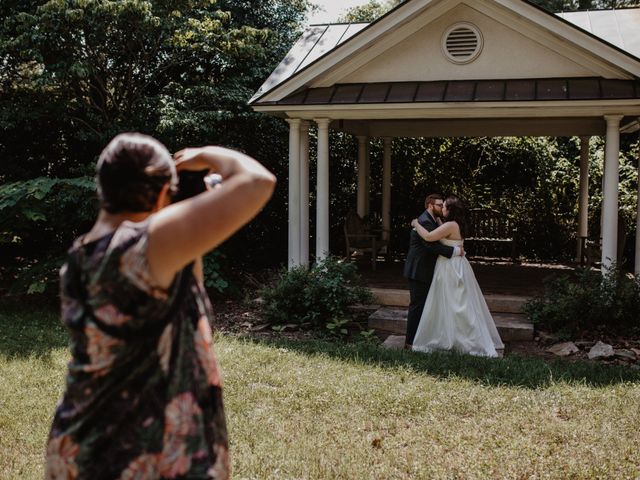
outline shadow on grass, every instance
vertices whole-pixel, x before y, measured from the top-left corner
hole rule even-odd
[[[554,383],[561,382],[598,387],[630,382],[640,384],[640,371],[629,367],[601,365],[583,361],[552,360],[548,361],[536,358],[513,356],[498,359],[482,358],[453,353],[434,353],[428,354],[384,349],[380,346],[366,343],[347,343],[316,340],[302,341],[294,341],[282,339],[248,339],[253,343],[289,349],[309,356],[320,355],[354,363],[374,365],[386,368],[404,368],[442,378],[463,378],[489,386],[514,386],[534,389],[547,387]]]
[[[462,378],[492,386],[515,386],[529,388],[540,388],[559,382],[592,386],[597,387],[629,382],[640,383],[640,371],[629,367],[601,365],[585,361],[554,360],[550,361],[535,358],[511,356],[501,359],[480,358],[452,353],[440,353],[424,354],[405,351],[391,351],[374,344],[360,343],[346,343],[341,341],[268,339],[246,338],[250,342],[277,348],[281,347],[310,356],[326,356],[344,361],[379,366],[385,368],[404,368],[442,378]],[[17,358],[34,356],[41,357],[48,356],[52,350],[68,347],[68,336],[60,321],[57,309],[49,305],[34,305],[29,302],[4,301],[0,302],[0,355]]]
[[[60,321],[58,310],[48,304],[35,303],[29,300],[3,299],[0,303],[0,355],[10,358],[21,358],[33,356],[42,357],[48,356],[52,350],[68,347],[68,336]]]

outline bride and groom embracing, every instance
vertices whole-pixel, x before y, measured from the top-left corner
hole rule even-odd
[[[466,258],[463,245],[467,227],[464,204],[456,196],[448,196],[445,201],[441,195],[431,194],[425,200],[425,211],[411,223],[413,229],[410,234],[410,246],[403,274],[410,280],[410,298],[406,337],[406,348],[416,351],[428,352],[438,350],[453,350],[479,356],[497,357],[504,347],[470,264]]]

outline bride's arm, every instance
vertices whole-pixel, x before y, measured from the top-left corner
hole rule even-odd
[[[417,219],[412,220],[411,225],[415,228],[417,233],[426,241],[430,242],[434,242],[447,237],[452,233],[453,222],[446,222],[434,230],[430,232],[428,230],[421,226]]]

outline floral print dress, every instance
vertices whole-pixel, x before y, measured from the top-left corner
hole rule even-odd
[[[186,478],[193,479],[226,479],[229,475],[227,430],[223,407],[221,379],[213,350],[209,322],[212,317],[212,309],[206,294],[194,277],[190,265],[178,274],[170,288],[165,291],[153,286],[146,261],[148,222],[123,222],[115,232],[92,242],[83,243],[81,236],[70,250],[68,260],[61,270],[62,319],[69,331],[72,357],[68,367],[66,390],[55,414],[47,445],[45,478],[50,479],[133,480]]]

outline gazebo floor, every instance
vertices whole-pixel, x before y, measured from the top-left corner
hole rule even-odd
[[[475,275],[484,294],[510,295],[526,297],[530,297],[540,294],[544,291],[544,279],[551,276],[561,274],[573,274],[576,265],[529,263],[516,263],[505,261],[491,261],[479,259],[470,259]],[[408,290],[408,280],[402,276],[404,261],[377,261],[376,270],[372,270],[370,263],[366,257],[357,259],[358,269],[367,286],[374,288]]]

